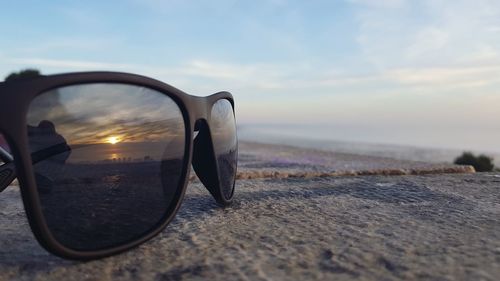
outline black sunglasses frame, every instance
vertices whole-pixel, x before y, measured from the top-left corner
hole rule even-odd
[[[160,81],[139,75],[115,72],[82,72],[36,77],[38,78],[0,83],[0,132],[6,139],[14,159],[15,171],[20,187],[23,203],[30,226],[38,242],[48,251],[60,257],[79,260],[87,260],[100,258],[120,253],[147,241],[164,229],[174,217],[182,202],[189,179],[190,166],[192,162],[195,171],[202,182],[220,206],[226,206],[231,203],[234,192],[234,181],[231,198],[225,198],[221,189],[219,171],[210,130],[212,105],[218,100],[225,99],[231,103],[234,112],[234,101],[232,95],[228,92],[221,92],[205,97],[193,96]],[[47,225],[43,215],[35,180],[32,158],[28,145],[27,114],[31,101],[38,95],[49,90],[65,86],[87,84],[92,83],[118,83],[144,87],[155,90],[173,99],[179,107],[183,115],[185,127],[185,147],[181,178],[177,191],[164,217],[143,236],[115,247],[92,251],[75,250],[64,246],[55,239]],[[193,139],[194,131],[198,131],[198,135]]]

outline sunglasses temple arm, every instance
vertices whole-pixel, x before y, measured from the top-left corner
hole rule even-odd
[[[2,192],[15,178],[16,177],[14,168],[13,159],[12,155],[7,151],[4,148],[0,147],[0,158],[4,163],[4,164],[0,166],[0,192]]]
[[[32,159],[32,163],[35,164],[46,159],[58,154],[66,152],[72,149],[65,143],[61,143],[32,153],[31,157]],[[0,192],[6,189],[12,182],[16,177],[14,162],[12,160],[0,166]],[[12,158],[8,152],[4,151],[8,157],[9,155],[11,160]],[[2,159],[4,159],[3,151],[2,153]]]
[[[0,159],[5,162],[8,163],[8,162],[12,162],[13,160],[13,158],[11,154],[6,150],[0,146]]]
[[[16,178],[15,167],[13,162],[9,162],[0,166],[0,192],[1,192],[10,185],[15,178]]]
[[[32,153],[31,156],[32,160],[32,164],[35,164],[56,155],[70,151],[71,151],[71,147],[65,143],[60,143],[43,149]]]

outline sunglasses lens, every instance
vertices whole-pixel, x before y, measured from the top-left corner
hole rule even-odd
[[[232,104],[228,100],[222,99],[213,104],[211,115],[211,131],[218,165],[221,189],[224,197],[227,200],[231,199],[233,195],[237,164],[237,143],[236,126]]]
[[[183,169],[186,139],[184,118],[177,104],[169,97],[154,90],[138,86],[110,83],[95,83],[61,87],[38,95],[31,103],[28,113],[28,134],[39,198],[46,223],[56,241],[69,248],[83,251],[98,250],[117,246],[139,239],[154,229],[173,211],[181,195],[181,176]]]

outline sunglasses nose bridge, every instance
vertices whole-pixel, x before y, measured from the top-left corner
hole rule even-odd
[[[195,121],[195,125],[201,121],[199,120],[205,120],[205,122],[208,118],[209,111],[209,107],[206,98],[193,96],[191,101],[190,103],[192,110],[191,112],[193,120]]]

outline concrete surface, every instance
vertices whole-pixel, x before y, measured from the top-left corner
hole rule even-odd
[[[247,143],[241,146],[241,174],[253,173],[253,179],[238,180],[234,204],[226,209],[219,208],[204,187],[197,181],[191,182],[182,206],[174,221],[158,236],[139,247],[119,255],[100,260],[82,263],[60,259],[48,253],[38,245],[28,226],[17,187],[11,186],[0,194],[0,280],[285,280],[497,280],[500,275],[500,173],[441,174],[448,169],[455,173],[456,166],[444,164],[445,170],[435,169],[427,164],[351,155],[345,155],[283,147],[273,147]],[[368,176],[314,177],[314,172],[329,173],[344,170]],[[385,175],[384,170],[399,169],[405,171],[429,171],[421,175],[416,172],[411,175]],[[381,175],[371,175],[355,171],[378,171]]]
[[[182,207],[174,221],[159,236],[139,247],[123,254],[101,260],[83,263],[63,260],[46,253],[33,238],[25,219],[17,189],[12,187],[0,195],[0,280],[204,280],[208,279],[239,280],[393,280],[401,279],[440,280],[496,280],[500,273],[500,174],[478,174],[456,175],[336,177],[305,179],[259,179],[238,181],[235,205],[225,209],[218,208],[206,190],[198,183],[191,184]]]
[[[390,158],[343,153],[301,148],[283,145],[264,144],[251,142],[239,142],[239,154],[238,179],[265,178],[284,178],[293,177],[298,178],[340,176],[373,175],[412,175],[454,173],[475,173],[473,166],[461,166],[448,163],[433,163],[399,160]]]

